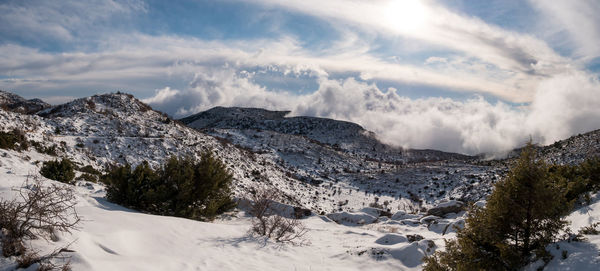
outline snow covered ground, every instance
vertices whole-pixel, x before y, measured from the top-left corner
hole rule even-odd
[[[76,186],[78,203],[76,209],[83,219],[78,229],[71,234],[61,234],[58,241],[33,240],[30,245],[43,253],[72,242],[71,263],[74,270],[402,270],[420,270],[423,256],[443,247],[443,239],[455,237],[450,225],[461,225],[463,212],[459,214],[449,213],[443,218],[418,214],[396,213],[390,217],[378,216],[376,209],[366,208],[360,212],[343,212],[320,216],[314,215],[303,220],[309,231],[306,237],[307,244],[301,245],[280,244],[248,235],[251,219],[242,211],[236,211],[222,217],[212,223],[202,222],[179,218],[144,214],[107,202],[104,198],[104,190],[102,185],[79,181]],[[39,161],[52,158],[35,152],[20,152],[1,150],[0,155],[0,197],[4,199],[13,198],[26,180],[39,171]],[[600,236],[586,236],[589,242],[572,242],[562,241],[548,247],[554,257],[545,270],[596,270],[600,263]],[[573,231],[600,220],[600,195],[595,195],[591,205],[580,208],[568,216]],[[0,259],[0,270],[13,270],[15,259]],[[563,249],[567,251],[567,259],[562,258]],[[47,183],[55,182],[41,177]]]
[[[565,240],[547,246],[547,250],[555,257],[545,266],[544,270],[600,270],[600,235],[584,235],[586,241],[582,242],[578,242]],[[600,193],[597,193],[592,199],[591,204],[578,208],[565,218],[570,222],[569,227],[573,233],[577,233],[582,228],[600,222]],[[542,263],[539,261],[528,266],[525,270],[536,270]]]
[[[196,155],[208,148],[227,164],[234,176],[233,190],[236,197],[242,197],[253,188],[275,188],[287,196],[288,204],[311,209],[314,215],[302,220],[309,230],[306,245],[298,246],[278,244],[247,235],[252,221],[241,209],[210,223],[140,213],[108,202],[104,198],[104,186],[79,180],[76,187],[78,203],[77,210],[83,219],[78,230],[61,236],[57,241],[34,240],[30,245],[42,253],[71,242],[73,270],[394,270],[420,270],[422,256],[444,247],[443,239],[455,237],[453,227],[464,225],[464,212],[431,212],[433,206],[452,207],[452,200],[475,201],[486,197],[491,191],[492,185],[504,175],[510,160],[478,161],[435,151],[403,152],[381,146],[345,145],[335,146],[336,138],[352,141],[351,130],[322,132],[338,122],[311,118],[306,126],[304,118],[296,118],[290,134],[270,130],[218,128],[200,132],[173,121],[126,94],[108,94],[79,99],[65,105],[46,109],[43,117],[0,110],[0,131],[11,131],[16,128],[26,132],[27,139],[47,147],[56,146],[57,156],[66,156],[81,167],[89,165],[100,170],[107,164],[130,162],[135,165],[145,159],[155,166],[171,155]],[[27,179],[38,174],[42,161],[52,160],[58,157],[39,153],[31,146],[28,151],[19,152],[0,149],[0,199],[13,198]],[[559,242],[548,247],[555,257],[546,267],[550,270],[598,270],[600,240],[599,236],[586,236],[589,242]],[[598,153],[600,146],[600,131],[594,131],[541,148],[545,159],[557,163],[574,163]],[[568,217],[573,231],[600,220],[600,196],[595,196],[591,204],[574,212]],[[0,271],[14,269],[14,259],[0,258]],[[368,205],[381,205],[392,212],[386,216]],[[299,132],[298,128],[315,124],[318,132]],[[358,142],[374,140],[359,136]],[[41,177],[46,183],[54,182]]]
[[[377,222],[363,225],[349,214],[339,214],[348,221],[354,221],[353,226],[339,224],[324,216],[312,216],[303,220],[309,230],[306,236],[307,244],[297,246],[277,243],[249,236],[250,220],[242,211],[232,213],[219,219],[213,223],[208,223],[179,218],[144,214],[107,202],[101,185],[79,181],[76,187],[78,201],[77,211],[83,220],[79,229],[70,234],[61,234],[59,241],[34,240],[31,245],[42,252],[73,242],[70,248],[75,251],[70,253],[73,270],[297,270],[419,270],[420,260],[426,253],[443,244],[442,237],[453,237],[453,232],[442,236],[436,228],[419,222],[420,216],[398,214],[392,219],[376,216],[370,208],[358,216],[374,218]],[[1,150],[2,162],[0,169],[0,198],[12,198],[29,176],[37,174],[39,167],[35,161],[50,158],[31,152],[18,152]],[[3,270],[9,270],[14,266],[9,259],[1,259],[0,265],[4,265]],[[420,234],[424,239],[410,243],[407,237],[411,234]],[[42,177],[46,183],[55,182]]]

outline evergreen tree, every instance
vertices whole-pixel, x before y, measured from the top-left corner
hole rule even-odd
[[[569,209],[562,192],[553,182],[547,166],[542,160],[536,160],[535,153],[532,145],[528,144],[514,168],[510,172],[507,179],[498,183],[488,201],[486,208],[493,231],[504,241],[501,247],[501,255],[514,267],[525,264],[533,250],[543,250],[546,245],[552,242],[559,232],[566,224],[562,217]]]
[[[559,232],[567,224],[561,218],[569,208],[564,197],[564,193],[553,181],[544,162],[536,159],[533,146],[529,144],[521,153],[520,158],[512,169],[507,178],[497,183],[493,192],[490,196],[485,208],[476,208],[471,211],[467,219],[465,228],[458,231],[456,240],[449,241],[446,252],[438,252],[433,256],[425,259],[425,270],[515,270],[528,263],[531,257],[531,253],[535,251],[537,256],[545,255],[545,246],[553,241]]]

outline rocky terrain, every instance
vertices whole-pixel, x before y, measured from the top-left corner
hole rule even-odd
[[[112,93],[83,98],[58,106],[23,107],[26,111],[10,106],[27,100],[2,91],[3,108],[15,108],[19,110],[0,110],[0,131],[24,133],[31,147],[21,151],[0,150],[0,196],[8,197],[29,178],[39,172],[41,162],[66,157],[74,161],[81,171],[87,165],[101,172],[111,165],[128,163],[135,166],[145,160],[155,167],[171,156],[199,156],[203,151],[210,150],[225,163],[234,176],[233,193],[240,200],[256,189],[275,188],[284,196],[283,206],[307,208],[312,215],[305,221],[311,230],[310,247],[291,248],[286,252],[275,252],[274,243],[257,250],[254,241],[243,236],[250,223],[242,205],[239,213],[234,213],[214,223],[206,223],[143,214],[106,202],[104,185],[81,179],[82,172],[77,172],[78,209],[88,220],[75,235],[80,241],[75,245],[74,261],[76,269],[191,269],[195,267],[236,269],[247,263],[230,261],[216,254],[205,252],[190,256],[189,250],[213,251],[216,246],[240,257],[259,257],[250,264],[257,268],[277,270],[277,266],[305,270],[329,265],[342,269],[357,267],[383,269],[419,269],[422,257],[444,247],[444,238],[455,237],[455,228],[464,225],[465,207],[471,203],[482,205],[492,190],[494,183],[504,177],[518,150],[513,151],[506,159],[492,160],[431,150],[402,149],[381,143],[374,134],[353,123],[313,117],[285,117],[289,112],[247,108],[216,108],[179,120],[174,120],[150,107],[128,94]],[[560,141],[552,145],[539,147],[543,158],[551,163],[570,164],[599,155],[600,135],[598,130]],[[179,267],[161,264],[154,258],[135,253],[141,239],[147,247],[168,246],[171,250],[163,260],[181,263]],[[212,262],[193,261],[189,266],[185,264],[190,257],[212,257]],[[0,259],[0,265],[14,266],[11,259]],[[186,239],[186,235],[202,240],[202,245]],[[154,226],[140,231],[143,223],[150,223]],[[320,256],[321,263],[306,262]],[[126,237],[127,243],[119,242],[119,236]],[[58,242],[67,242],[71,237],[65,237]]]
[[[39,99],[32,99],[28,100],[15,94],[8,92],[0,90],[0,108],[9,111],[26,114],[30,114],[38,112],[51,106],[49,104]]]

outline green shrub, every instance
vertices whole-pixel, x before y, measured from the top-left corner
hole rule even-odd
[[[579,234],[593,235],[597,235],[600,234],[600,229],[598,229],[600,226],[600,222],[598,222],[587,226],[583,227],[579,230]]]
[[[86,166],[79,168],[79,171],[90,174],[95,175],[101,175],[101,172],[97,170],[90,165],[86,165]]]
[[[10,132],[0,132],[0,149],[10,149],[19,151],[28,149],[29,145],[27,140],[23,131],[16,129]]]
[[[60,161],[48,161],[44,162],[40,172],[41,175],[47,178],[65,183],[71,184],[75,176],[74,167],[73,163],[67,158],[64,158]]]
[[[30,141],[30,144],[40,153],[49,154],[47,155],[57,156],[57,145],[55,144],[51,146],[47,147],[43,146],[40,142],[34,141]]]
[[[555,165],[550,167],[549,170],[553,184],[563,191],[564,197],[568,203],[574,204],[581,199],[589,200],[589,193],[600,190],[600,159],[597,158],[589,159],[578,165]]]
[[[135,209],[155,214],[176,216],[194,219],[210,219],[234,207],[235,203],[231,198],[230,185],[233,177],[222,162],[214,158],[210,152],[202,153],[201,160],[197,162],[190,158],[181,158],[171,157],[158,170],[153,170],[146,161],[142,163],[134,169],[129,165],[114,168],[107,174],[103,176],[103,182],[107,184],[107,198],[111,201]]]
[[[78,179],[84,180],[90,182],[96,183],[97,181],[97,176],[91,174],[85,173],[83,173]]]

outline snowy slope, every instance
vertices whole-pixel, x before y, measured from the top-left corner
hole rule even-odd
[[[337,120],[308,117],[285,117],[288,111],[271,111],[254,108],[231,108],[218,107],[183,119],[182,122],[203,132],[247,150],[259,159],[274,161],[278,165],[291,177],[302,181],[308,185],[295,192],[304,206],[317,206],[317,212],[352,211],[374,204],[378,204],[392,211],[432,206],[441,201],[455,199],[466,201],[478,201],[490,192],[491,185],[504,173],[505,167],[491,167],[483,164],[475,165],[473,157],[430,150],[415,150],[401,149],[381,143],[374,135],[356,124]]]
[[[584,235],[585,241],[578,242],[569,240],[557,242],[547,246],[547,250],[553,255],[553,259],[545,266],[544,270],[598,270],[600,266],[600,235]],[[573,233],[577,233],[582,228],[600,222],[600,194],[596,194],[592,199],[591,204],[578,208],[565,218],[571,224],[569,226]],[[525,270],[535,270],[544,264],[540,261],[538,261],[525,268]],[[562,257],[565,252],[566,258]]]
[[[434,162],[405,163],[397,160],[384,160],[377,156],[380,152],[371,150],[362,153],[355,153],[322,143],[302,135],[288,134],[267,130],[214,129],[210,135],[184,126],[153,110],[130,95],[117,93],[94,96],[80,99],[42,111],[36,116],[23,115],[11,112],[0,111],[0,121],[5,132],[17,128],[26,131],[29,138],[47,146],[56,146],[59,156],[67,156],[82,166],[90,165],[101,171],[107,164],[124,163],[138,164],[145,159],[156,167],[171,155],[186,155],[197,156],[202,150],[211,150],[227,164],[234,175],[234,191],[239,198],[255,187],[274,187],[287,195],[288,202],[311,209],[316,212],[354,211],[376,203],[394,211],[432,206],[441,200],[458,199],[466,201],[477,201],[489,193],[491,184],[503,173],[487,166],[475,165],[460,160],[440,161],[441,157],[433,156]],[[400,160],[410,156],[410,152],[395,153]],[[345,134],[336,130],[329,130],[333,134]],[[217,134],[224,137],[212,137]]]
[[[51,106],[39,99],[33,99],[27,100],[19,96],[12,93],[0,90],[0,107],[7,110],[20,113],[31,114],[47,108]]]
[[[542,159],[551,164],[578,164],[588,159],[600,157],[600,130],[596,130],[585,133],[576,135],[563,140],[559,140],[552,144],[547,146],[537,146],[537,150]],[[507,155],[509,159],[515,158],[519,156],[521,149],[516,149]]]
[[[80,182],[77,184],[78,212],[83,219],[79,230],[61,235],[58,241],[35,240],[32,245],[43,253],[75,240],[71,247],[74,252],[70,253],[73,270],[291,270],[418,270],[421,258],[443,244],[442,238],[455,236],[451,231],[441,234],[445,225],[462,219],[454,214],[445,219],[439,218],[440,225],[419,222],[420,215],[398,214],[391,218],[378,217],[375,223],[353,226],[345,226],[334,222],[324,216],[313,216],[303,220],[309,229],[307,237],[308,244],[300,246],[282,245],[246,235],[251,221],[242,212],[229,214],[211,224],[185,219],[144,214],[109,203],[103,198],[104,192],[102,185]],[[5,198],[14,197],[17,190],[31,174],[39,170],[39,166],[31,161],[45,158],[33,152],[0,151],[3,158],[0,167],[0,197]],[[9,269],[14,266],[13,259],[0,259],[0,266]],[[413,234],[424,236],[423,240],[410,242],[407,237]],[[364,217],[374,216],[372,209],[356,214]],[[347,221],[351,221],[352,215],[346,214]]]
[[[416,161],[463,160],[469,160],[469,156],[432,150],[407,150],[382,143],[377,139],[375,134],[354,123],[332,119],[302,116],[286,117],[289,111],[272,111],[256,108],[224,107],[216,107],[209,110],[181,119],[182,122],[190,127],[201,130],[218,128],[223,129],[246,130],[251,129],[272,131],[282,134],[303,136],[322,144],[329,145],[336,149],[373,159],[402,163]]]
[[[243,212],[229,214],[212,223],[207,223],[178,218],[144,214],[109,203],[104,198],[104,189],[101,185],[79,182],[77,186],[78,212],[83,219],[79,229],[71,234],[60,235],[58,241],[35,240],[32,245],[43,253],[65,244],[75,241],[70,247],[74,252],[70,253],[73,270],[304,270],[420,270],[421,264],[420,259],[425,255],[443,247],[443,239],[455,237],[451,225],[461,225],[464,214],[449,214],[444,217],[433,217],[422,214],[395,213],[391,218],[377,216],[373,209],[365,209],[360,212],[331,214],[327,216],[312,216],[303,220],[309,229],[307,237],[308,244],[301,246],[281,245],[246,235],[251,223]],[[39,171],[39,165],[35,161],[47,158],[33,151],[23,153],[2,150],[0,154],[2,158],[0,168],[0,198],[12,198],[29,174]],[[586,243],[564,242],[557,243],[556,256],[546,270],[593,270],[597,265],[600,240],[597,236],[587,236],[590,241]],[[568,217],[574,230],[589,223],[600,221],[600,196],[596,196],[591,205],[576,211]],[[10,270],[14,265],[14,259],[0,259],[0,270]],[[569,250],[568,258],[563,261],[560,255],[562,250]],[[420,235],[424,239],[416,241],[408,240],[414,235]]]
[[[172,120],[127,94],[115,93],[84,98],[40,111],[36,116],[0,110],[0,131],[18,129],[25,132],[28,139],[46,147],[56,146],[57,156],[40,153],[33,148],[22,152],[0,150],[0,197],[9,199],[31,174],[37,174],[42,162],[66,155],[80,166],[90,165],[101,171],[107,164],[138,163],[146,160],[156,167],[171,155],[197,156],[204,150],[211,150],[226,163],[234,176],[233,192],[240,198],[253,189],[267,187],[278,189],[290,205],[310,208],[314,215],[303,220],[310,230],[307,238],[311,245],[299,246],[280,245],[248,237],[250,219],[241,210],[210,223],[143,214],[106,202],[102,185],[81,181],[77,183],[78,211],[84,218],[81,229],[54,242],[36,241],[31,245],[42,250],[73,241],[73,265],[75,270],[370,270],[419,270],[422,256],[444,246],[443,238],[453,238],[453,227],[464,224],[464,212],[432,215],[436,207],[447,207],[462,202],[475,202],[486,198],[495,182],[505,175],[510,160],[476,161],[471,157],[434,151],[402,150],[379,143],[374,136],[355,124],[324,119],[299,117],[285,118],[287,113],[257,109],[219,109],[202,118],[203,128],[196,130]],[[598,130],[542,148],[545,160],[563,163],[573,163],[598,154]],[[568,260],[551,262],[549,266],[560,270],[567,266],[593,266],[597,260],[599,240],[591,235],[590,243],[558,244],[573,252]],[[600,218],[600,205],[595,200],[593,205],[570,216],[574,227],[584,226]],[[0,270],[10,269],[15,259],[0,259]],[[390,212],[386,213],[368,206],[377,206]],[[415,242],[415,234],[424,238]]]
[[[171,156],[199,156],[202,151],[210,150],[227,164],[234,176],[234,192],[240,197],[256,184],[254,178],[249,172],[262,172],[269,177],[269,182],[260,186],[275,186],[283,191],[293,191],[300,182],[286,179],[284,173],[268,162],[249,160],[246,152],[237,148],[222,143],[214,138],[184,126],[153,110],[127,94],[105,94],[76,100],[66,104],[46,109],[37,115],[26,115],[0,110],[0,129],[7,132],[16,129],[24,131],[29,139],[47,147],[55,147],[59,156],[66,156],[74,161],[80,166],[90,165],[99,170],[103,170],[107,165],[129,163],[135,166],[145,160],[155,167]],[[47,160],[57,158],[48,156]]]

